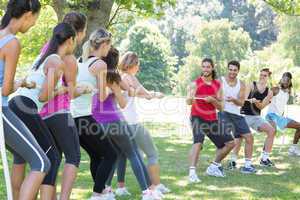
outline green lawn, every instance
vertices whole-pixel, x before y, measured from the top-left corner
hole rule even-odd
[[[188,184],[187,179],[188,168],[187,159],[187,155],[191,146],[191,133],[178,134],[183,131],[179,127],[172,124],[147,124],[146,126],[150,129],[152,133],[160,153],[161,174],[162,182],[168,186],[173,192],[164,199],[171,200],[225,199],[300,199],[300,158],[288,157],[287,154],[288,145],[291,140],[291,132],[285,139],[287,144],[282,145],[281,137],[277,137],[273,151],[272,158],[276,164],[276,168],[271,168],[267,169],[257,166],[258,172],[256,175],[244,175],[236,171],[226,171],[227,177],[223,179],[206,176],[204,172],[214,157],[214,147],[208,139],[206,139],[200,162],[200,166],[198,169],[198,173],[202,179],[202,183],[192,185]],[[82,152],[82,159],[80,169],[76,183],[73,190],[72,199],[79,199],[81,200],[89,198],[92,190],[92,182],[89,170],[89,159],[83,150]],[[121,198],[119,199],[130,200],[140,199],[140,191],[130,168],[128,168],[127,179],[127,186],[132,194],[134,195],[128,198]],[[258,165],[260,152],[264,136],[255,135],[254,165]],[[0,165],[1,170],[0,177],[0,200],[5,199],[5,188],[2,170]],[[243,160],[242,158],[238,161],[242,164]]]

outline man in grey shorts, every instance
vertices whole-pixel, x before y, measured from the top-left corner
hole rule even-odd
[[[261,110],[265,108],[268,104],[269,105],[273,96],[273,92],[266,86],[271,75],[270,69],[266,68],[260,71],[260,77],[258,82],[255,81],[247,87],[246,92],[247,99],[244,105],[241,109],[241,114],[243,114],[249,127],[250,127],[256,131],[266,133],[267,136],[264,143],[262,155],[260,162],[260,165],[264,166],[269,167],[274,165],[272,161],[269,158],[270,153],[271,153],[276,131],[275,130],[270,123],[265,120],[265,119],[261,117]],[[239,139],[236,146],[237,149],[235,151],[237,156],[240,147],[241,139]]]

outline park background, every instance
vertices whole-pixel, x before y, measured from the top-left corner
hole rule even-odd
[[[214,147],[210,142],[206,141],[198,170],[203,182],[196,185],[187,185],[188,165],[186,161],[192,138],[188,123],[189,108],[184,104],[184,99],[180,98],[185,95],[187,84],[200,74],[200,66],[202,58],[210,57],[216,62],[218,75],[223,75],[226,69],[227,62],[233,59],[241,61],[241,69],[240,78],[246,82],[257,80],[259,70],[265,67],[270,68],[273,73],[270,86],[277,84],[283,72],[288,71],[292,72],[294,89],[290,103],[295,104],[289,106],[286,114],[299,120],[298,94],[300,87],[300,16],[300,2],[295,0],[153,0],[42,0],[43,8],[36,26],[24,35],[18,35],[22,44],[22,53],[18,68],[17,76],[22,77],[27,74],[33,61],[37,56],[41,48],[51,36],[52,29],[67,11],[76,10],[85,13],[88,18],[88,34],[100,26],[106,27],[113,35],[113,43],[121,52],[134,51],[139,55],[141,63],[141,71],[137,76],[147,89],[161,91],[168,95],[164,99],[151,101],[139,100],[138,105],[142,121],[151,132],[160,152],[162,173],[162,181],[172,189],[172,193],[166,196],[166,199],[188,200],[203,199],[300,199],[300,159],[287,157],[287,149],[293,135],[291,131],[279,132],[275,144],[273,158],[277,165],[275,169],[259,169],[258,174],[247,176],[241,174],[237,171],[229,171],[227,179],[218,179],[205,176],[204,172],[209,163],[213,159]],[[71,199],[86,199],[91,195],[92,183],[89,172],[89,160],[82,150],[82,160],[79,174]],[[129,168],[127,178],[129,190],[135,195],[126,199],[139,199],[139,188]],[[258,164],[258,159],[264,137],[258,134],[255,138],[255,164]],[[5,199],[5,187],[1,165],[0,199]],[[7,0],[0,0],[1,15],[3,14]],[[76,52],[80,55],[80,47]]]

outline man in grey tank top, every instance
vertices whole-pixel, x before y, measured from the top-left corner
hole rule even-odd
[[[252,160],[253,146],[253,136],[247,123],[244,117],[240,113],[240,107],[244,106],[245,98],[245,90],[246,88],[244,83],[237,78],[238,74],[240,70],[240,63],[237,61],[230,61],[228,64],[228,71],[226,76],[222,77],[222,81],[224,94],[224,111],[220,113],[220,117],[225,125],[226,131],[232,132],[236,139],[240,138],[244,138],[246,142],[245,143],[245,165],[241,168],[241,172],[249,174],[250,173],[255,173],[256,171],[251,161]],[[236,149],[234,149],[231,160],[229,164],[229,169],[236,169],[236,162],[237,158]]]

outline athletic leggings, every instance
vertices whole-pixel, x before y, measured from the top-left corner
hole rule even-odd
[[[8,106],[3,106],[2,109],[3,125],[4,129],[4,133],[6,145],[8,150],[14,154],[12,155],[17,155],[25,161],[29,163],[31,171],[38,171],[46,173],[50,170],[51,165],[49,160],[44,152],[37,142],[32,134],[22,121],[12,112]]]
[[[119,158],[123,154],[128,158],[131,164],[132,169],[139,184],[142,190],[146,190],[151,185],[150,180],[147,169],[138,151],[138,148],[135,141],[133,139],[132,141],[133,134],[130,129],[127,123],[122,121],[118,121],[116,122],[104,124],[100,124],[100,125],[103,129],[105,133],[110,139],[116,148]],[[112,180],[114,172],[113,170],[108,180],[107,185],[111,185]]]
[[[50,117],[45,119],[44,120],[51,133],[54,138],[57,147],[59,151],[60,155],[64,154],[66,161],[64,161],[68,164],[74,165],[79,168],[80,158],[80,149],[79,138],[76,126],[74,121],[70,113],[56,113]]]
[[[61,157],[57,149],[53,138],[47,126],[38,113],[37,107],[35,103],[30,98],[23,96],[17,96],[9,101],[9,107],[17,116],[26,125],[33,135],[40,146],[46,154],[49,159],[51,163],[51,168],[44,180],[42,184],[49,185],[55,185],[58,171],[61,160]],[[17,154],[14,154],[14,164],[25,164],[25,160]]]
[[[145,127],[141,124],[136,124],[132,125],[129,125],[132,131],[134,138],[135,141],[139,148],[147,157],[148,162],[148,166],[152,166],[153,165],[158,164],[158,154],[157,149],[148,130],[144,128]],[[124,154],[121,154],[118,159],[117,170],[118,178],[118,182],[125,182],[126,164],[127,159],[126,158]]]
[[[81,117],[75,118],[75,123],[79,133],[80,145],[85,149],[88,154],[90,158],[90,170],[94,183],[93,191],[98,193],[102,193],[105,188],[105,184],[114,166],[117,159],[117,154],[111,143],[107,137],[105,137],[104,133],[99,125],[92,116]]]

